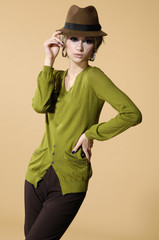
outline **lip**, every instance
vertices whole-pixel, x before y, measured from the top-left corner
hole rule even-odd
[[[82,58],[84,56],[81,54],[73,54],[78,58]]]

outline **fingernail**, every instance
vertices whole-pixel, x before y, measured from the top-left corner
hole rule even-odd
[[[58,43],[59,43],[61,47],[63,47],[63,43],[62,45],[59,41]]]
[[[60,44],[62,46],[64,45],[59,42],[56,43]]]
[[[75,151],[72,151],[72,153],[75,153]]]

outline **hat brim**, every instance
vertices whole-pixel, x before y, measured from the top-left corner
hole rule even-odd
[[[58,31],[62,31],[62,34],[68,36],[73,36],[84,37],[88,37],[103,36],[107,36],[107,33],[104,32],[100,30],[101,31],[84,31],[74,30],[62,28],[57,30]]]

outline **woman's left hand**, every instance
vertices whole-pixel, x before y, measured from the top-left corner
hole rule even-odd
[[[76,145],[72,150],[72,154],[74,150],[75,153],[81,145],[82,147],[82,149],[85,154],[87,159],[88,159],[88,161],[89,163],[91,158],[92,152],[91,154],[91,149],[93,146],[93,140],[89,140],[84,133],[80,136],[80,137]]]

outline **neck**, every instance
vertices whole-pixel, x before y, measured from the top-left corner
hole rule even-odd
[[[88,67],[88,61],[84,61],[80,63],[76,63],[70,60],[69,63],[69,69],[68,70],[69,76],[74,76],[78,75],[81,71]]]

